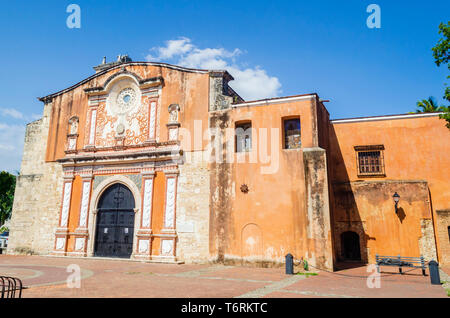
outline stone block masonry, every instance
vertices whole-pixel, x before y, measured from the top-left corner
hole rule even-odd
[[[45,163],[45,157],[51,109],[51,104],[45,104],[44,113],[42,118],[27,125],[25,139],[23,156],[20,174],[17,180],[10,230],[9,243],[7,253],[12,254],[30,253],[35,254],[48,254],[53,250],[54,238],[54,231],[58,224],[59,212],[62,193],[62,169],[59,163]]]
[[[190,161],[179,166],[180,173],[178,178],[177,201],[177,210],[176,225],[178,237],[177,248],[177,254],[179,259],[189,263],[208,262],[209,252],[209,214],[210,204],[209,200],[210,194],[210,173],[207,162],[202,159],[203,151],[196,152],[185,153],[186,156],[190,156]]]

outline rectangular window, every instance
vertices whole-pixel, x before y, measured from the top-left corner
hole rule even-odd
[[[252,123],[248,122],[246,123],[242,123],[236,124],[235,134],[236,136],[235,141],[236,139],[236,152],[247,152],[251,151],[252,143],[251,124]]]
[[[358,176],[372,176],[376,177],[385,176],[384,161],[384,157],[383,153],[384,147],[383,145],[372,145],[370,146],[355,146],[355,149],[357,156]]]
[[[300,119],[298,118],[295,118],[291,119],[287,119],[283,120],[284,136],[284,148],[287,149],[293,149],[300,148],[301,146],[301,134]]]

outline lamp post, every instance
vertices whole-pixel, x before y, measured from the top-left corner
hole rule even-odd
[[[393,199],[395,203],[395,212],[397,215],[398,211],[398,203],[400,199],[400,196],[396,191],[393,196]]]

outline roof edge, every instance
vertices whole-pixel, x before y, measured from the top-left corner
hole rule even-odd
[[[51,94],[42,97],[38,97],[39,101],[46,103],[50,102],[53,98],[63,94],[76,88],[99,76],[103,75],[112,70],[123,67],[128,66],[142,65],[149,66],[159,66],[182,71],[189,72],[206,74],[207,73],[222,74],[232,79],[234,79],[231,75],[227,70],[217,70],[197,69],[184,67],[161,62],[135,61],[131,61],[129,62],[125,62],[100,71],[69,87]]]
[[[357,117],[353,118],[337,119],[331,120],[329,121],[333,124],[347,123],[360,122],[377,121],[386,120],[407,119],[416,118],[429,117],[438,116],[444,113],[445,112],[430,112],[428,113],[408,113],[404,114],[384,115],[379,116]]]
[[[288,102],[293,101],[311,98],[318,98],[318,94],[316,93],[312,93],[308,94],[305,94],[286,96],[270,98],[257,100],[247,101],[240,103],[232,104],[232,107],[236,108],[239,107],[251,106],[264,105],[276,103]]]

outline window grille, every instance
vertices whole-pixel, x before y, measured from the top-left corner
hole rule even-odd
[[[385,176],[384,158],[383,151],[385,146],[379,145],[372,146],[357,146],[355,147],[357,158],[358,176]]]

